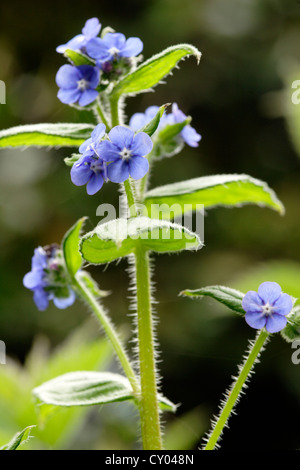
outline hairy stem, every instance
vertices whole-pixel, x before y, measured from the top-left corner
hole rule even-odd
[[[98,116],[101,122],[105,125],[107,133],[109,131],[110,127],[106,117],[102,108],[101,102],[99,97],[97,98],[96,107],[96,113]]]
[[[138,400],[140,393],[140,387],[137,379],[125,350],[117,333],[113,325],[104,310],[98,302],[95,297],[82,281],[78,273],[73,279],[73,284],[80,297],[85,301],[92,310],[104,330],[112,345],[117,355],[123,369],[132,387],[134,394]]]
[[[226,398],[220,414],[211,432],[204,450],[211,450],[215,449],[218,441],[233,409],[245,384],[254,365],[260,355],[269,336],[269,333],[264,329],[257,333],[256,339],[250,347],[248,353],[245,357],[244,363],[240,366],[239,374],[228,393],[226,394]]]
[[[137,295],[137,311],[139,358],[140,367],[141,389],[140,411],[141,421],[141,426],[144,450],[158,450],[162,449],[162,444],[158,404],[156,377],[156,371],[154,349],[153,318],[152,320],[149,254],[141,248],[137,248],[135,254],[136,285]]]

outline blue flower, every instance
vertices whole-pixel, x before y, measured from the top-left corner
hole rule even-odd
[[[107,166],[107,176],[112,182],[121,183],[128,179],[130,175],[133,179],[137,180],[141,178],[148,172],[149,166],[148,160],[144,157],[150,153],[153,147],[152,139],[146,133],[142,132],[135,134],[131,129],[121,126],[116,126],[108,134],[110,141],[105,140],[100,143],[98,149],[103,159],[108,162],[112,162]]]
[[[123,34],[119,33],[108,33],[102,38],[94,38],[89,41],[86,48],[89,56],[95,59],[100,62],[110,62],[121,57],[125,57],[128,58],[137,56],[141,52],[143,48],[143,44],[141,40],[136,37],[132,37],[127,39]]]
[[[80,146],[79,150],[83,155],[73,166],[71,170],[71,181],[77,186],[81,186],[87,184],[87,192],[89,195],[93,195],[100,190],[104,182],[107,178],[106,163],[99,155],[99,145],[101,140],[105,134],[105,125],[101,123],[97,125],[92,133],[91,138],[87,140]]]
[[[159,107],[154,105],[149,107],[148,107],[145,112],[146,113],[136,113],[131,117],[129,122],[129,126],[132,130],[137,131],[141,129],[149,123],[155,116],[158,112],[159,111]],[[163,115],[160,121],[160,127],[163,123],[164,117],[164,115]]]
[[[146,109],[145,113],[135,113],[131,118],[129,124],[130,128],[136,131],[140,129],[149,123],[155,116],[159,109],[159,106],[152,106]],[[167,125],[173,125],[185,121],[187,117],[178,107],[177,103],[173,103],[172,108],[172,113],[167,114],[163,114],[159,124],[158,129],[163,129]],[[201,139],[201,135],[197,133],[195,129],[191,125],[186,125],[179,134],[179,137],[187,144],[192,147],[197,147],[198,143]]]
[[[198,143],[201,139],[201,135],[197,133],[197,132],[193,127],[188,124],[184,127],[180,133],[181,138],[183,139],[186,144],[192,147],[197,147]],[[170,124],[180,123],[187,119],[187,116],[179,109],[177,104],[173,102],[172,109],[172,113],[167,116],[165,123]]]
[[[76,51],[80,51],[86,54],[86,46],[89,41],[94,38],[97,37],[101,29],[101,25],[96,17],[91,19],[87,20],[83,29],[82,30],[82,34],[77,35],[65,44],[59,46],[55,49],[59,53],[64,53],[68,49]]]
[[[66,64],[59,69],[56,76],[56,83],[60,89],[57,95],[60,100],[64,103],[69,104],[77,103],[81,106],[85,106],[93,102],[98,97],[98,92],[96,89],[100,80],[100,72],[98,68],[87,65],[74,66]]]
[[[34,301],[38,309],[43,311],[48,307],[50,299],[51,301],[52,299],[57,308],[63,309],[73,304],[75,300],[75,293],[68,285],[64,273],[64,265],[62,261],[62,256],[61,252],[57,247],[57,245],[51,245],[44,248],[40,247],[36,248],[32,260],[32,264],[31,271],[26,274],[23,279],[23,283],[25,287],[33,291],[33,295]]]
[[[282,292],[280,285],[275,282],[263,282],[258,289],[258,293],[254,291],[250,291],[243,297],[242,306],[246,313],[245,318],[246,322],[253,328],[258,329],[266,328],[269,333],[274,333],[283,329],[286,325],[287,321],[286,317],[292,309],[293,303],[291,296]]]

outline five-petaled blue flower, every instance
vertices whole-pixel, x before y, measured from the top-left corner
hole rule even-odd
[[[72,104],[77,103],[81,106],[85,106],[93,102],[98,97],[98,92],[96,89],[100,80],[100,72],[98,68],[87,65],[73,66],[65,63],[58,71],[56,77],[56,83],[60,89],[57,95],[60,100],[61,101],[66,104]]]
[[[99,144],[105,133],[105,125],[101,123],[97,125],[92,133],[91,138],[87,140],[80,146],[79,150],[83,155],[73,166],[71,170],[71,180],[75,185],[80,186],[87,184],[87,194],[92,195],[99,191],[103,185],[104,182],[107,178],[107,174],[106,163],[100,155],[99,152]]]
[[[49,300],[53,300],[56,307],[63,309],[73,304],[75,300],[75,293],[67,284],[66,278],[64,276],[64,270],[63,263],[60,262],[61,258],[61,254],[56,245],[51,245],[44,248],[40,247],[36,248],[32,260],[32,264],[31,271],[24,276],[23,281],[24,286],[32,291],[35,304],[39,310],[45,310],[49,304]]]
[[[264,282],[258,287],[258,292],[252,291],[247,292],[242,301],[242,306],[246,313],[245,318],[246,322],[253,328],[258,329],[266,328],[269,333],[275,333],[280,331],[286,326],[287,320],[286,315],[288,315],[292,308],[293,304],[292,298],[287,294],[282,292],[280,285],[275,282]]]
[[[101,29],[101,25],[96,17],[91,19],[87,20],[83,29],[82,30],[82,34],[77,35],[65,44],[59,46],[55,49],[59,53],[64,53],[68,49],[76,51],[80,51],[86,53],[86,46],[89,41],[94,38],[97,37]]]
[[[108,33],[102,38],[94,38],[89,41],[86,48],[88,55],[96,60],[101,63],[110,62],[121,57],[125,57],[128,58],[137,56],[142,51],[143,47],[143,43],[139,38],[135,37],[131,37],[126,40],[126,37],[121,33]]]
[[[107,167],[107,175],[109,180],[116,183],[121,183],[128,179],[130,175],[135,180],[141,179],[148,171],[149,167],[148,159],[144,157],[151,152],[153,145],[151,138],[146,133],[142,132],[135,134],[131,129],[121,126],[116,126],[108,134],[110,140],[105,140],[100,143],[98,149],[101,156],[106,162],[110,162]]]

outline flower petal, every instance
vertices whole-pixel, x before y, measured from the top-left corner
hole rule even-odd
[[[74,50],[75,51],[79,50],[85,45],[86,41],[86,40],[83,34],[79,34],[70,40],[65,44],[61,45],[56,48],[56,51],[59,53],[63,53],[68,49]]]
[[[120,150],[111,142],[107,140],[103,140],[105,141],[100,142],[98,146],[97,147],[97,152],[102,159],[107,162],[116,160],[120,159],[120,153],[119,155]]]
[[[26,274],[25,275],[23,279],[23,284],[26,288],[30,289],[34,289],[41,286],[43,283],[43,279],[44,273],[42,269],[38,269],[31,271]]]
[[[62,88],[58,91],[57,96],[63,104],[72,104],[78,101],[81,95],[81,93],[77,88],[67,89]]]
[[[115,183],[121,183],[128,179],[129,175],[129,171],[128,162],[121,160],[123,159],[119,159],[109,164],[107,168],[107,175],[109,180]]]
[[[149,116],[149,118],[143,113],[134,113],[130,119],[129,123],[129,127],[135,131],[137,131],[144,127],[144,126],[150,122],[151,118]]]
[[[95,101],[98,95],[98,91],[97,90],[87,89],[82,92],[81,91],[81,95],[78,101],[78,104],[81,106],[85,106]]]
[[[79,150],[80,153],[82,154],[86,151],[90,144],[91,145],[93,143],[93,139],[91,138],[88,139],[80,145]]]
[[[33,298],[36,305],[38,309],[42,311],[46,309],[48,306],[49,302],[48,293],[41,288],[39,289],[34,290],[34,293]]]
[[[47,267],[47,255],[45,251],[42,247],[38,246],[40,247],[35,248],[33,257],[32,258],[32,269],[42,269]]]
[[[248,291],[245,295],[242,301],[242,306],[244,310],[248,313],[262,313],[263,302],[261,298],[259,296],[257,292],[253,291]]]
[[[99,38],[93,38],[87,43],[86,47],[88,55],[93,58],[98,60],[103,61],[109,60],[110,56],[109,49],[103,39]]]
[[[72,305],[74,302],[76,298],[76,296],[73,290],[70,289],[70,293],[69,297],[59,298],[54,296],[53,298],[53,302],[56,307],[60,309],[64,309]]]
[[[120,151],[124,148],[130,148],[134,137],[134,132],[130,129],[126,127],[122,126],[118,125],[120,126],[115,126],[109,133],[109,137],[112,143],[117,146],[117,147]]]
[[[126,44],[122,47],[120,55],[124,57],[132,57],[136,56],[142,52],[143,48],[143,43],[140,38],[135,37],[131,37],[126,40]]]
[[[100,173],[94,173],[93,171],[93,173],[89,180],[87,184],[87,194],[89,195],[93,195],[99,191],[102,187],[104,182],[103,175]]]
[[[268,281],[261,284],[258,289],[258,293],[264,303],[268,303],[271,305],[278,299],[281,293],[281,288],[279,284],[275,282],[270,282]]]
[[[201,139],[201,135],[197,133],[195,129],[189,125],[186,125],[181,132],[181,136],[186,143],[187,144],[192,147],[197,147],[198,145],[198,143]]]
[[[80,74],[77,68],[69,64],[65,64],[59,69],[56,75],[56,82],[59,88],[69,89],[76,88],[77,86],[77,82],[80,78]]]
[[[266,322],[266,330],[270,333],[275,333],[280,331],[286,326],[287,322],[287,320],[285,316],[279,314],[273,313],[272,315],[267,317]]]
[[[88,19],[85,24],[84,28],[82,30],[83,35],[85,36],[86,40],[89,40],[97,36],[99,33],[101,29],[101,25],[98,19],[98,18],[93,17],[95,18]]]
[[[291,310],[293,306],[293,302],[291,296],[285,293],[282,293],[279,297],[274,303],[273,306],[274,310],[273,310],[275,314],[282,315],[287,315]]]
[[[148,160],[144,157],[141,157],[138,156],[131,158],[128,163],[129,165],[129,173],[132,178],[136,180],[140,179],[148,172],[149,168],[149,164]]]
[[[96,126],[91,135],[93,142],[98,143],[99,140],[104,136],[106,128],[104,124],[102,123],[101,123]]]
[[[87,184],[89,180],[93,173],[86,161],[82,158],[76,163],[75,163],[71,169],[71,181],[77,186],[81,186]]]
[[[256,329],[260,329],[264,327],[266,323],[266,318],[261,311],[260,313],[256,312],[247,312],[245,316],[245,319],[248,325]]]
[[[153,143],[149,135],[143,132],[139,132],[141,133],[136,134],[133,140],[131,147],[132,155],[142,157],[148,155],[151,151],[153,147]]]

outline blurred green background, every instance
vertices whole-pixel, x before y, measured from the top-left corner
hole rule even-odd
[[[152,186],[214,173],[246,173],[266,181],[276,192],[287,209],[283,218],[271,210],[254,207],[235,209],[216,209],[208,213],[205,220],[205,246],[198,254],[184,253],[179,256],[159,255],[155,261],[155,274],[158,324],[157,331],[161,349],[159,368],[163,377],[161,390],[174,402],[181,403],[177,417],[165,416],[166,440],[171,448],[197,448],[223,393],[228,386],[250,338],[255,337],[255,331],[225,308],[207,299],[199,302],[177,297],[180,290],[214,284],[224,284],[244,291],[255,289],[265,280],[277,281],[288,294],[300,298],[300,230],[299,217],[300,183],[299,159],[300,145],[300,107],[291,103],[292,81],[300,78],[300,2],[295,0],[147,0],[66,2],[62,1],[26,2],[11,0],[0,4],[0,79],[5,81],[7,90],[6,105],[0,105],[0,129],[25,123],[75,121],[80,119],[78,112],[61,104],[56,97],[55,73],[65,60],[54,49],[80,32],[87,18],[97,16],[104,27],[108,25],[128,36],[138,36],[143,40],[145,59],[174,43],[186,42],[194,44],[204,54],[198,68],[194,59],[187,60],[154,92],[127,99],[126,115],[142,111],[149,105],[176,101],[183,111],[193,117],[193,126],[204,136],[198,149],[185,148],[181,154],[157,163],[151,179]],[[116,185],[107,185],[94,197],[88,197],[84,189],[73,186],[63,159],[72,152],[66,149],[50,150],[0,150],[0,339],[6,342],[7,353],[14,361],[0,367],[0,444],[35,418],[29,391],[33,385],[51,376],[49,362],[58,361],[52,374],[83,368],[116,368],[107,345],[106,356],[94,351],[95,334],[86,334],[88,316],[80,302],[61,312],[51,305],[46,312],[37,312],[29,291],[22,286],[22,278],[30,268],[31,257],[36,246],[60,241],[66,230],[81,216],[89,215],[88,230],[97,223],[96,207],[103,202],[116,202],[118,197]],[[266,349],[248,390],[238,406],[238,415],[231,418],[230,427],[224,434],[223,449],[299,449],[300,435],[297,424],[300,417],[300,366],[291,363],[292,348],[276,334]],[[53,446],[57,448],[131,448],[135,439],[136,420],[129,405],[119,404],[77,416],[58,413],[47,435],[29,441],[31,448]],[[126,338],[130,340],[130,318],[128,313],[126,261],[103,268],[90,270],[103,289],[113,291],[104,303]],[[64,345],[69,354],[57,349],[71,333],[77,336]],[[81,361],[74,351],[84,349],[87,359]],[[73,358],[60,363],[56,354]],[[95,330],[94,320],[89,320],[88,330]],[[55,432],[64,438],[53,438]]]

